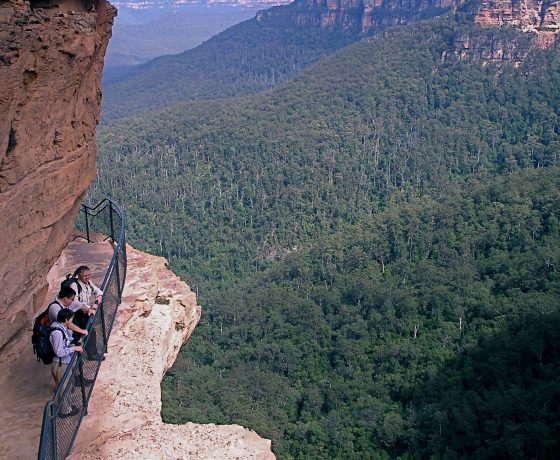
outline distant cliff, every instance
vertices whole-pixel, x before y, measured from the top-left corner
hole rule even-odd
[[[370,34],[393,25],[406,24],[412,21],[434,17],[445,13],[464,4],[466,0],[421,0],[404,2],[400,0],[296,0],[290,5],[293,21],[301,25],[310,24],[323,28],[341,28],[349,32],[360,32],[364,34]],[[280,8],[259,12],[256,19],[263,20],[267,17],[280,13]]]
[[[474,21],[482,25],[493,26],[512,25],[527,31],[544,31],[557,32],[560,28],[560,2],[556,0],[480,0],[473,2]]]
[[[475,22],[487,26],[498,26],[509,25],[544,35],[539,40],[540,45],[547,45],[553,42],[560,28],[560,1],[514,0],[415,0],[403,1],[397,0],[297,0],[289,6],[292,21],[301,25],[313,25],[322,28],[338,28],[351,32],[357,32],[367,35],[380,31],[390,26],[407,24],[415,21],[438,16],[450,11],[462,10]],[[285,8],[274,8],[258,13],[257,19],[262,21],[271,16],[286,13]]]
[[[1,0],[0,6],[0,227],[2,234],[0,241],[0,278],[2,286],[0,295],[0,350],[15,333],[25,326],[42,303],[46,292],[46,275],[68,241],[73,230],[75,217],[84,193],[94,178],[96,154],[95,129],[98,122],[101,93],[100,79],[104,56],[116,11],[106,0],[75,0],[61,1],[54,7],[47,1]]]
[[[137,10],[177,6],[180,7],[187,5],[223,5],[245,7],[258,7],[288,4],[292,0],[117,0],[112,3],[119,8],[124,7]]]

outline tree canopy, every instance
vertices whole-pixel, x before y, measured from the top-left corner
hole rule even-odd
[[[103,127],[99,135],[99,177],[89,194],[109,194],[126,207],[131,244],[165,256],[198,294],[204,317],[162,384],[164,421],[240,423],[271,439],[278,458],[296,459],[311,458],[553,458],[559,443],[559,217],[560,74],[557,49],[531,51],[521,67],[490,65],[441,58],[457,35],[510,34],[516,31],[490,31],[446,19],[393,30],[342,49],[277,88],[249,97],[186,103]],[[530,41],[517,34],[521,45]]]

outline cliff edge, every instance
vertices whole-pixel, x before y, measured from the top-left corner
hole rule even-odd
[[[46,275],[68,242],[74,227],[75,218],[86,189],[94,179],[96,158],[95,129],[99,119],[101,95],[101,70],[116,11],[106,0],[63,0],[51,3],[47,1],[0,0],[0,227],[2,234],[0,241],[0,324],[0,349],[25,326],[44,301],[47,290]]]
[[[127,281],[110,340],[108,353],[100,371],[88,410],[89,414],[83,421],[70,459],[179,459],[274,459],[270,441],[259,437],[256,433],[238,426],[199,425],[191,423],[184,425],[164,424],[161,419],[161,381],[167,369],[171,367],[181,346],[190,336],[200,317],[200,309],[190,288],[168,269],[165,258],[148,255],[127,246],[128,262]]]

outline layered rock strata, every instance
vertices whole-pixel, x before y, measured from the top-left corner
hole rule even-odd
[[[557,39],[560,29],[560,1],[556,0],[482,0],[475,3],[474,14],[474,21],[479,24],[488,27],[500,27],[505,25],[519,28],[524,31],[536,34],[535,46],[545,48],[553,44]]]
[[[545,1],[541,0],[482,0],[475,3],[475,22],[483,25],[492,26],[496,26],[509,25],[519,27],[526,31],[546,31],[557,32],[560,28],[560,2],[552,0]]]
[[[518,68],[524,62],[533,46],[542,46],[538,40],[539,36],[531,36],[519,35],[512,39],[503,37],[498,34],[489,32],[474,35],[464,34],[459,34],[455,35],[453,42],[449,49],[442,53],[442,61],[459,61],[478,62],[484,65],[491,63],[499,64],[503,62]]]
[[[47,289],[46,274],[68,242],[83,194],[94,178],[96,169],[95,129],[98,122],[101,96],[101,74],[104,56],[116,10],[104,0],[60,0],[56,6],[48,1],[0,0],[0,227],[2,234],[0,241],[0,324],[0,351],[10,338],[23,328],[42,303]]]
[[[369,34],[382,30],[390,26],[409,23],[418,20],[437,16],[464,5],[467,0],[412,0],[405,2],[398,0],[296,0],[291,6],[289,14],[294,22],[301,25],[311,25],[325,29],[339,28],[350,33]],[[278,8],[257,13],[257,20],[264,20],[271,15],[284,14],[284,10]]]
[[[257,13],[257,20],[263,21],[274,15],[288,15],[295,24],[318,27],[324,29],[340,29],[350,33],[368,35],[395,25],[402,25],[438,16],[451,11],[459,10],[465,12],[476,23],[489,27],[513,26],[527,32],[533,32],[538,36],[535,42],[537,46],[548,46],[555,41],[560,29],[560,0],[411,0],[407,1],[387,0],[297,0],[287,8],[275,8]],[[485,54],[493,51],[486,49]]]
[[[128,269],[123,301],[117,315],[107,354],[100,371],[89,407],[89,415],[84,419],[70,459],[180,459],[275,459],[270,449],[270,441],[260,438],[256,433],[234,425],[225,426],[188,424],[184,425],[164,424],[161,419],[161,396],[160,383],[166,371],[174,362],[180,347],[189,337],[200,317],[200,309],[197,305],[194,293],[167,268],[165,259],[145,254],[128,247]]]

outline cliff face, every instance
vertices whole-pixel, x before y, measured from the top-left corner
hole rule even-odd
[[[340,28],[348,32],[354,33],[369,34],[383,29],[393,25],[406,24],[421,19],[433,17],[462,6],[466,0],[410,0],[404,2],[400,0],[297,0],[290,6],[292,21],[301,25],[312,25],[322,28]],[[260,12],[257,16],[257,20],[262,20],[271,15],[280,13],[279,8]]]
[[[555,32],[560,29],[560,2],[556,1],[536,0],[481,0],[475,4],[474,18],[477,23],[489,26],[501,26],[506,24],[522,28],[527,31],[546,31]]]
[[[438,16],[450,11],[459,10],[467,12],[473,21],[484,26],[495,27],[508,25],[536,33],[538,37],[536,41],[537,46],[548,46],[555,40],[560,28],[560,0],[410,0],[405,2],[398,0],[296,0],[287,10],[278,8],[259,12],[256,20],[264,20],[271,15],[288,14],[292,22],[302,25],[311,25],[325,29],[339,28],[350,33],[370,34],[394,25],[406,24],[419,20]],[[498,52],[508,55],[508,50]]]
[[[116,10],[104,0],[88,1],[59,1],[60,6],[46,8],[48,2],[16,0],[0,1],[0,225],[3,234],[0,240],[0,324],[0,350],[18,330],[24,327],[42,303],[46,290],[46,275],[68,241],[82,197],[95,175],[96,148],[95,143],[95,129],[98,122],[101,93],[100,79],[104,56]]]

